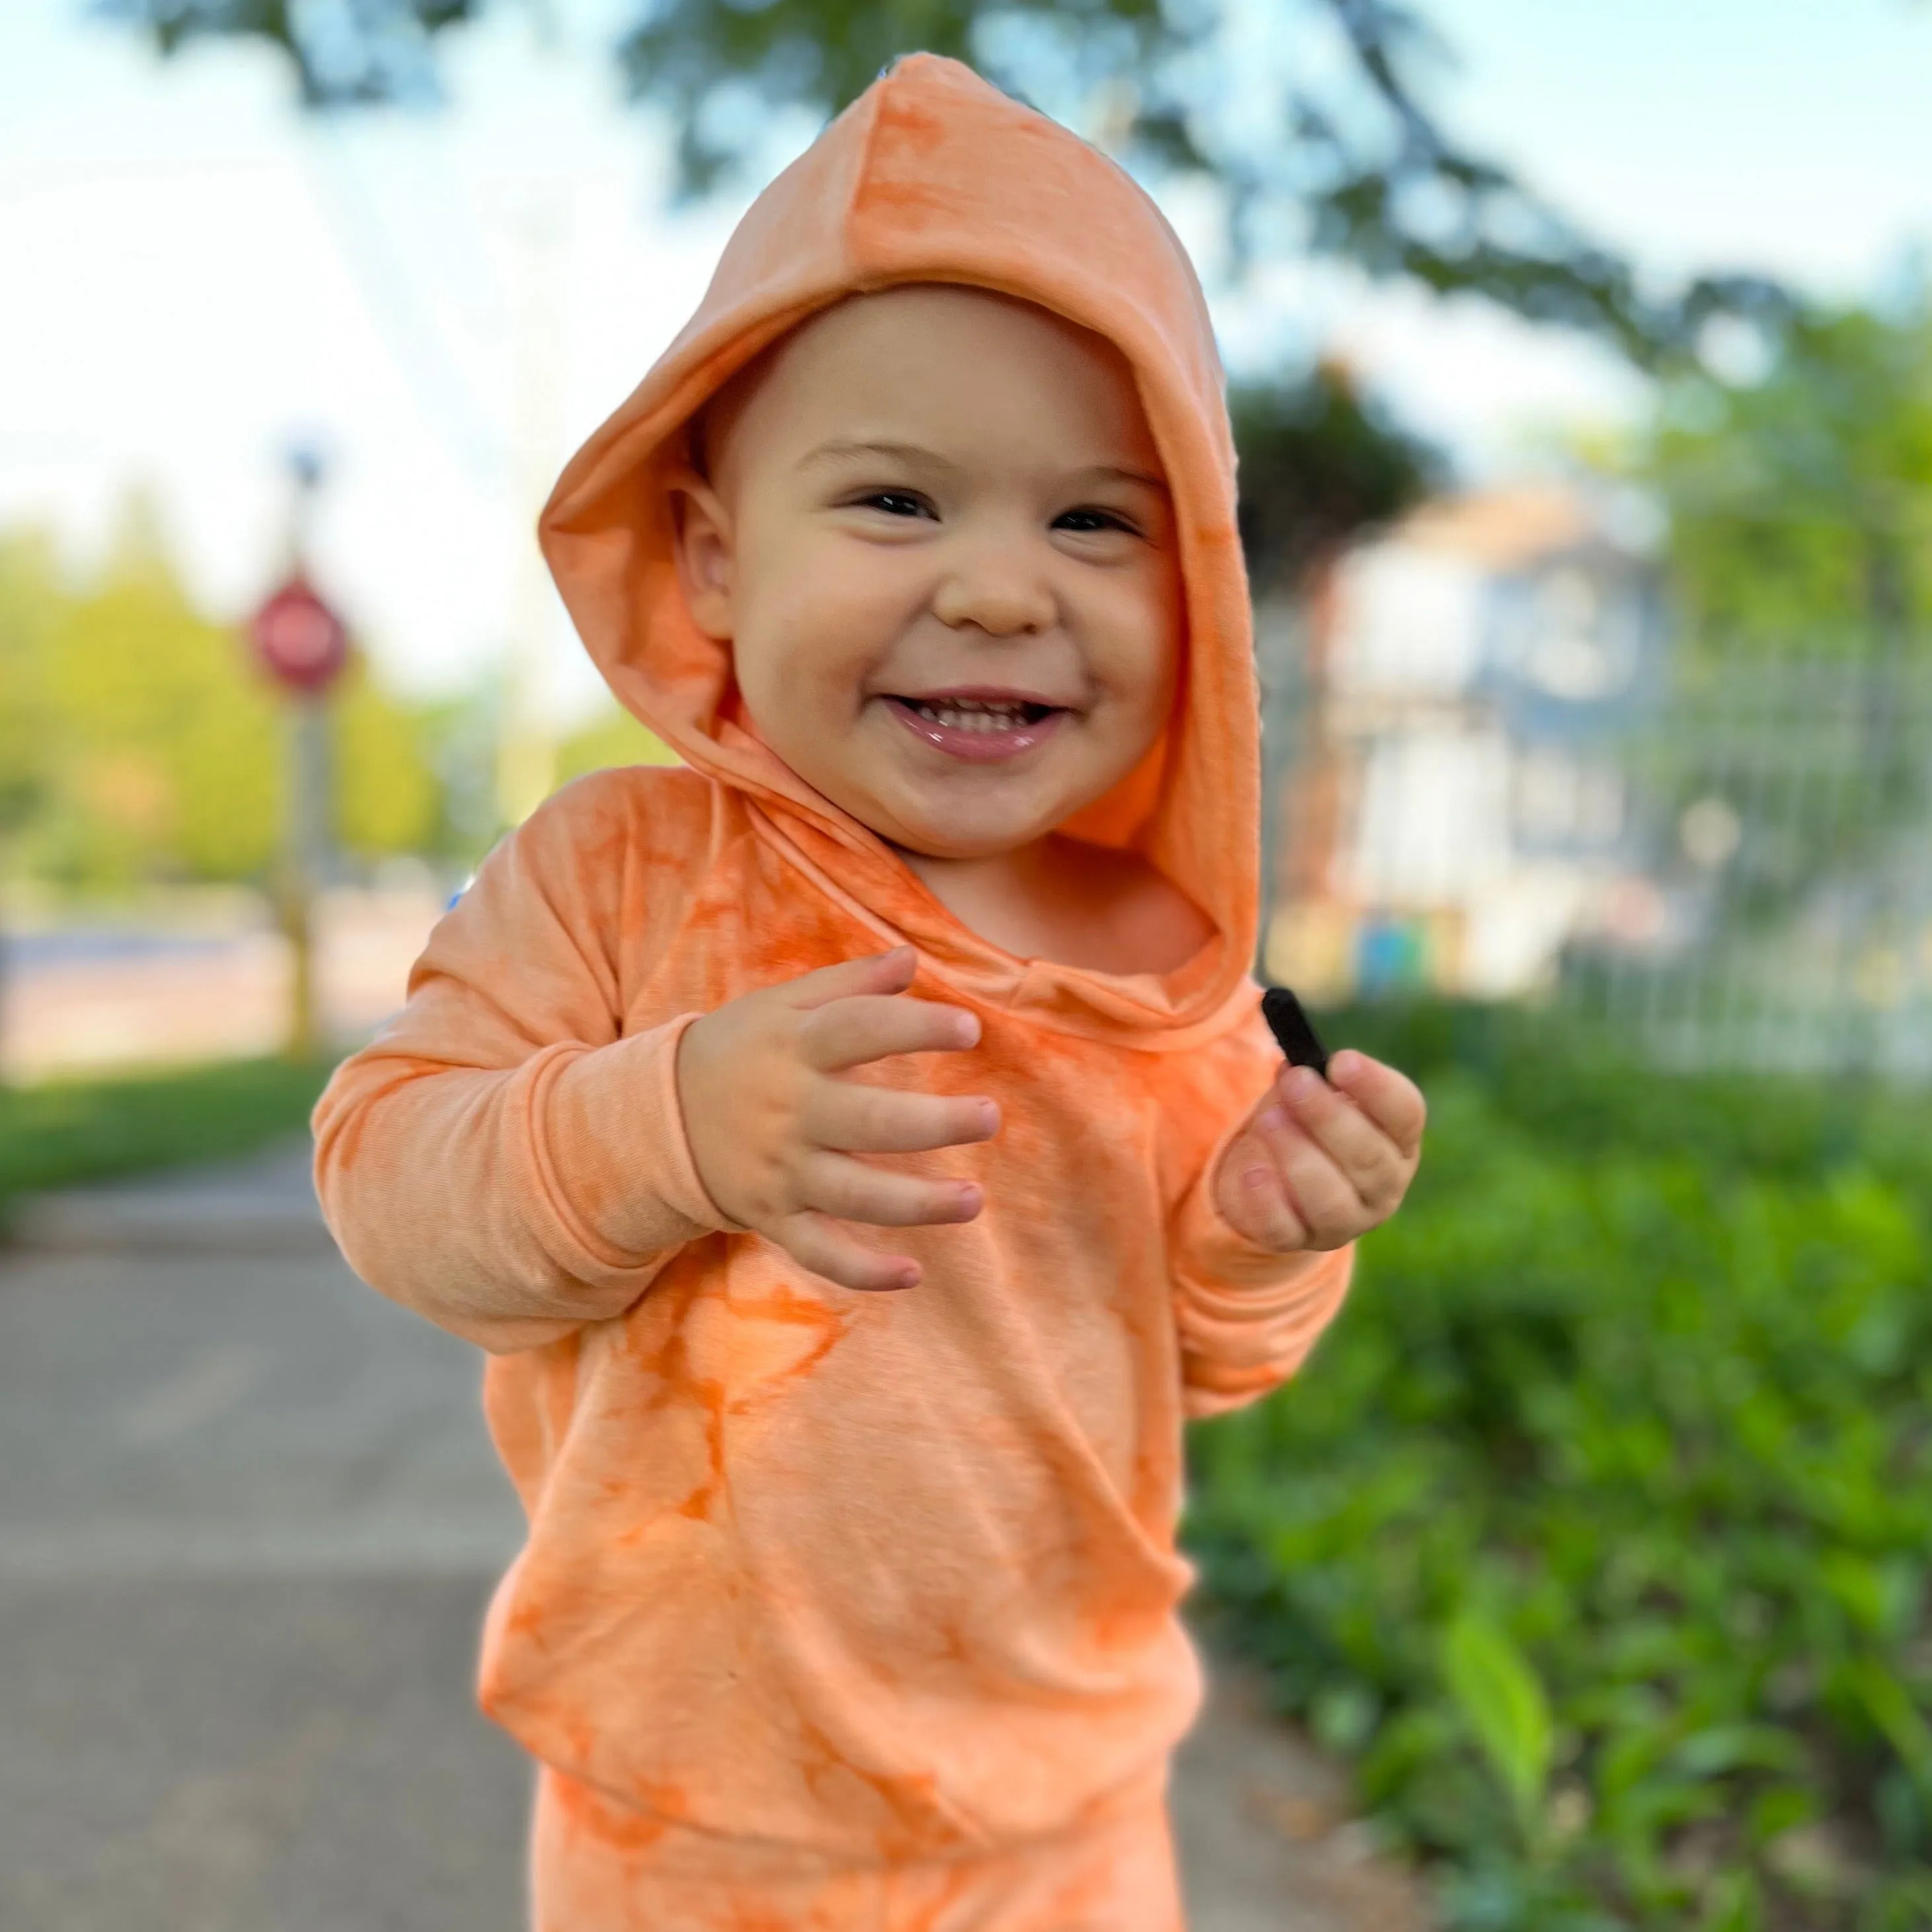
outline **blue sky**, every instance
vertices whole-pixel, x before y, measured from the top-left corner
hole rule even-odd
[[[696,301],[736,206],[664,218],[662,131],[616,107],[607,68],[587,54],[538,60],[514,11],[451,46],[453,108],[434,116],[380,116],[333,134],[300,124],[281,70],[264,51],[224,47],[158,67],[124,38],[83,21],[84,0],[4,0],[0,36],[0,520],[50,523],[84,556],[134,483],[155,490],[199,592],[218,608],[242,608],[272,570],[280,508],[276,453],[292,434],[318,436],[336,465],[318,542],[327,578],[394,677],[418,690],[462,685],[498,652],[515,610],[540,608],[560,707],[575,708],[592,689],[554,609],[530,589],[527,526],[535,501],[571,446],[630,388]],[[1520,167],[1551,200],[1660,277],[1710,267],[1760,267],[1846,299],[1880,290],[1932,233],[1932,5],[1922,0],[1429,0],[1425,10],[1456,52],[1430,80],[1432,96],[1469,142]],[[1231,361],[1314,345],[1343,350],[1408,418],[1450,443],[1472,476],[1507,475],[1553,422],[1625,416],[1641,406],[1642,386],[1603,351],[1466,302],[1442,304],[1328,266],[1282,261],[1244,298],[1214,297]],[[1198,206],[1170,209],[1210,274],[1210,224]],[[619,0],[573,0],[586,28]]]
[[[1891,265],[1907,235],[1932,237],[1932,8],[1919,0],[1436,0],[1426,9],[1461,53],[1461,73],[1442,92],[1460,125],[1534,178],[1554,200],[1660,269],[1692,270],[1730,260],[1775,268],[1820,288],[1855,296]]]

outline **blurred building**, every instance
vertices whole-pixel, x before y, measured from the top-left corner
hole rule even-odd
[[[1537,488],[1433,501],[1332,566],[1304,608],[1267,604],[1256,614],[1270,776],[1266,970],[1320,1000],[1414,988],[1484,998],[1516,996],[1550,982],[1566,946],[1580,935],[1641,926],[1652,914],[1639,850],[1629,742],[1632,728],[1655,708],[1664,684],[1666,634],[1657,574],[1646,554],[1604,503],[1570,490]]]

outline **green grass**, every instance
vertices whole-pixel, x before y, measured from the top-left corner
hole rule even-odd
[[[1672,1080],[1620,1064],[1612,1052],[1503,1016],[1347,1016],[1327,1030],[1409,1064],[1430,1088],[1433,1117],[1424,1170],[1403,1214],[1365,1243],[1352,1301],[1299,1381],[1263,1406],[1197,1432],[1190,1535],[1228,1629],[1269,1670],[1281,1703],[1356,1762],[1361,1794],[1388,1841],[1432,1870],[1450,1926],[1510,1932],[1684,1927],[1701,1932],[1906,1932],[1932,1921],[1932,1106],[1910,1096],[1774,1080]]]
[[[64,1081],[0,1090],[0,1221],[20,1195],[151,1169],[242,1155],[269,1141],[300,1132],[328,1076],[328,1066],[266,1059],[223,1063],[104,1079]]]

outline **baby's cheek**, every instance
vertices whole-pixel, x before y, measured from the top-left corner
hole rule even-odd
[[[1130,647],[1132,676],[1145,692],[1153,715],[1163,720],[1172,703],[1180,670],[1185,628],[1184,602],[1180,575],[1170,556],[1164,555],[1160,562],[1141,574],[1124,575],[1120,583],[1120,602],[1116,628]]]
[[[785,612],[766,612],[761,623],[747,627],[734,649],[734,668],[745,711],[758,735],[790,766],[811,778],[837,768],[852,726],[863,674],[843,658],[838,638],[821,639],[809,624],[788,621]]]

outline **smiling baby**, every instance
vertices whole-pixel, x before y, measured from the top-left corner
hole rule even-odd
[[[916,56],[879,80],[747,214],[694,321],[567,470],[543,519],[545,551],[586,646],[614,689],[686,762],[600,774],[565,790],[502,844],[430,942],[397,1021],[339,1072],[316,1112],[319,1185],[344,1252],[374,1286],[486,1348],[488,1420],[530,1522],[485,1630],[482,1700],[538,1761],[532,1922],[544,1932],[713,1932],[751,1926],[937,1932],[1174,1932],[1181,1922],[1163,1801],[1168,1758],[1198,1703],[1198,1670],[1178,1618],[1181,1424],[1261,1396],[1298,1368],[1343,1297],[1354,1238],[1394,1210],[1417,1163],[1423,1103],[1400,1073],[1346,1052],[1321,1077],[1282,1066],[1253,985],[1258,750],[1249,625],[1219,364],[1193,272],[1154,205],[1112,162],[950,62]]]

